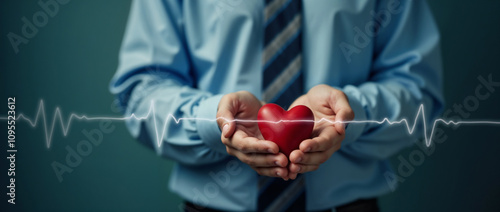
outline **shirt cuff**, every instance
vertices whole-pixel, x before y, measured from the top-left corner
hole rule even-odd
[[[360,91],[356,87],[348,85],[350,86],[346,86],[342,89],[348,98],[350,106],[353,111],[355,116],[354,121],[367,120],[367,114],[366,110],[364,106],[363,97]],[[367,123],[350,123],[346,129],[346,135],[344,140],[341,145],[344,146],[355,141],[362,135],[365,130]]]
[[[222,154],[227,154],[226,150],[226,146],[222,143],[221,138],[221,132],[216,121],[215,121],[218,107],[219,102],[223,95],[215,95],[204,100],[200,102],[198,107],[196,124],[198,131],[198,133],[204,143],[209,147],[217,152],[224,153]]]

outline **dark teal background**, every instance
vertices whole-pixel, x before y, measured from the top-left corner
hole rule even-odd
[[[60,107],[65,118],[72,112],[91,115],[121,116],[113,106],[113,98],[108,91],[108,84],[117,66],[118,53],[131,1],[116,0],[100,1],[74,0],[60,7],[58,13],[48,21],[28,43],[20,45],[19,52],[15,54],[7,37],[9,31],[21,35],[22,17],[30,19],[40,8],[36,1],[4,0],[0,7],[0,60],[1,98],[0,114],[5,117],[7,109],[7,97],[16,96],[16,112],[22,112],[31,118],[35,115],[40,99],[44,99],[48,118],[53,116],[55,107]],[[44,128],[40,125],[33,129],[27,122],[18,121],[16,131],[18,152],[16,156],[16,206],[7,205],[7,162],[6,158],[7,133],[5,121],[0,124],[2,139],[2,166],[0,172],[2,200],[2,206],[10,211],[177,211],[182,200],[168,190],[167,183],[173,162],[159,157],[152,151],[133,140],[122,122],[112,122],[113,132],[103,134],[103,141],[91,151],[73,171],[63,175],[63,181],[59,182],[51,166],[54,161],[65,163],[66,147],[75,149],[78,143],[87,139],[81,131],[99,129],[99,122],[74,121],[66,137],[57,123],[50,150],[46,148]],[[432,154],[424,157],[422,165],[414,167],[413,173],[407,177],[397,190],[380,198],[381,211],[500,211],[500,126],[462,126],[456,129],[440,125],[447,137],[442,143],[437,143]],[[471,95],[479,84],[478,75],[486,78],[491,74],[494,81],[500,81],[500,26],[500,1],[483,0],[473,1],[442,0],[429,2],[441,31],[444,68],[444,88],[447,104],[446,109],[453,109],[453,104],[460,104]],[[486,100],[480,101],[477,109],[467,119],[500,121],[500,86]],[[408,160],[413,151],[421,151],[415,146],[395,155],[392,159],[395,169],[401,164],[398,157]]]

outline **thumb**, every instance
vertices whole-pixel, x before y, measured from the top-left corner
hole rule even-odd
[[[351,108],[349,107],[339,111],[336,113],[335,120],[338,123],[335,123],[335,127],[339,134],[343,134],[345,133],[346,125],[345,121],[350,121],[354,119],[354,114]]]
[[[333,110],[335,114],[335,120],[336,122],[335,127],[338,133],[341,134],[345,134],[346,124],[343,122],[348,121],[350,121],[354,119],[354,113],[349,103],[349,101],[345,93],[341,92],[342,93],[337,93],[337,95],[335,95],[335,100],[332,105]]]
[[[236,108],[234,102],[238,100],[235,98],[230,94],[226,95],[220,100],[218,108],[217,117],[217,121],[218,125],[222,132],[222,135],[227,138],[232,136],[235,130],[235,122],[234,117],[237,112],[238,112],[238,108]]]

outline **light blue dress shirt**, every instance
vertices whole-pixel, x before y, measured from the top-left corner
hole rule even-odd
[[[235,211],[240,210],[256,210],[259,177],[251,168],[234,157],[228,155],[220,139],[221,133],[216,122],[205,119],[215,119],[219,101],[224,94],[242,90],[261,96],[264,1],[234,0],[149,0],[133,2],[121,50],[119,67],[110,85],[111,92],[117,96],[127,115],[146,116],[154,99],[156,113],[143,120],[131,119],[126,123],[133,136],[156,151],[160,155],[176,162],[169,184],[171,190],[187,200],[206,207]],[[426,118],[429,122],[438,116],[443,106],[439,34],[431,13],[425,1],[369,0],[316,0],[303,2],[303,63],[306,91],[318,84],[328,84],[345,92],[355,113],[355,120],[399,120],[407,117],[412,124],[420,103],[425,105]],[[372,124],[350,124],[340,150],[313,172],[306,173],[307,209],[313,210],[330,208],[362,198],[375,197],[388,192],[395,181],[386,179],[387,173],[393,173],[387,158],[424,136],[422,122],[411,136],[404,125]],[[181,118],[198,118],[175,122],[168,114]],[[157,138],[165,127],[165,134],[158,147]]]

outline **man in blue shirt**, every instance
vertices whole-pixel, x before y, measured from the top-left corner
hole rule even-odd
[[[359,200],[373,198],[390,191],[397,181],[388,177],[392,171],[387,158],[410,145],[422,135],[423,125],[419,125],[411,136],[405,126],[370,123],[352,123],[346,128],[341,124],[316,123],[312,138],[304,141],[288,158],[279,152],[277,145],[262,138],[255,123],[224,121],[235,119],[256,119],[257,112],[272,91],[266,90],[263,69],[272,58],[267,52],[279,54],[266,40],[268,25],[289,7],[291,0],[244,1],[240,0],[206,1],[151,0],[133,2],[126,32],[120,54],[120,64],[110,86],[111,93],[116,94],[126,114],[149,119],[128,119],[127,126],[135,138],[156,150],[158,154],[177,162],[170,177],[170,189],[190,203],[212,209],[235,211],[257,210],[260,175],[295,181],[300,172],[304,182],[307,210],[333,209]],[[303,88],[292,105],[307,105],[313,110],[316,119],[325,118],[336,121],[361,120],[397,120],[414,117],[419,106],[423,104],[426,110],[426,120],[434,120],[443,108],[439,35],[426,1],[407,1],[391,0],[369,1],[360,0],[344,1],[319,0],[302,2],[299,16],[301,25],[294,30],[300,31],[300,72]],[[171,116],[184,119],[179,122]]]

